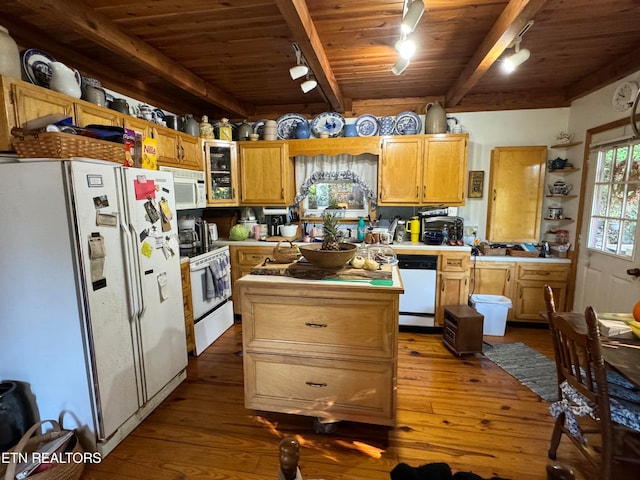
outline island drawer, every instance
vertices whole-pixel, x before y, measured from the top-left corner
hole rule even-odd
[[[567,281],[569,274],[569,264],[564,264],[522,263],[518,265],[518,280],[541,280],[546,282],[551,281]]]
[[[393,401],[394,369],[392,364],[371,362],[353,362],[341,360],[324,360],[284,355],[269,355],[249,354],[244,357],[245,371],[245,406],[249,408],[317,416],[323,418],[348,419],[379,424],[392,424],[394,415],[395,406]]]
[[[313,299],[285,295],[278,297],[264,295],[248,294],[252,307],[251,312],[243,314],[243,332],[245,348],[253,350],[268,351],[282,351],[286,349],[287,353],[309,354],[309,353],[381,358],[388,359],[395,357],[397,324],[393,309],[389,304],[379,303],[374,300],[336,299],[320,308]]]

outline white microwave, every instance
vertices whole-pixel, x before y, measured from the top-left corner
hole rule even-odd
[[[159,170],[165,171],[173,173],[174,181],[174,192],[176,205],[176,209],[180,210],[200,208],[206,208],[207,204],[205,177],[204,172],[200,171],[177,168],[172,167],[160,166]]]

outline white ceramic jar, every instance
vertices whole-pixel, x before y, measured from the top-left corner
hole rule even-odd
[[[21,79],[21,66],[19,49],[16,43],[10,35],[5,27],[0,26],[0,74],[12,77],[17,79]]]

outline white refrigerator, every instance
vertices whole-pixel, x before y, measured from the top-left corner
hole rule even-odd
[[[84,159],[34,161],[0,164],[0,200],[2,223],[0,232],[0,381],[15,380],[29,384],[41,420],[63,418],[65,427],[78,428],[86,446],[107,454],[127,435],[184,379],[187,362],[177,227],[172,173],[129,168],[107,162]]]

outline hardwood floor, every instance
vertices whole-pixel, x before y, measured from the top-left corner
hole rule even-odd
[[[400,332],[397,404],[397,424],[394,428],[343,422],[334,434],[315,434],[312,419],[307,417],[251,411],[244,408],[240,324],[236,324],[198,358],[190,357],[187,380],[101,463],[86,466],[82,479],[126,479],[148,480],[181,479],[276,480],[279,466],[277,444],[282,436],[297,436],[301,443],[300,466],[304,479],[386,480],[394,466],[401,462],[414,466],[435,462],[447,462],[454,471],[472,471],[484,478],[495,476],[517,480],[546,480],[547,451],[552,428],[552,419],[548,412],[548,404],[480,353],[456,358],[443,345],[438,334]],[[553,359],[550,335],[546,329],[508,327],[505,337],[484,337],[489,344],[522,341]],[[592,479],[595,474],[568,440],[563,439],[558,455],[558,462],[572,465],[581,479]]]

